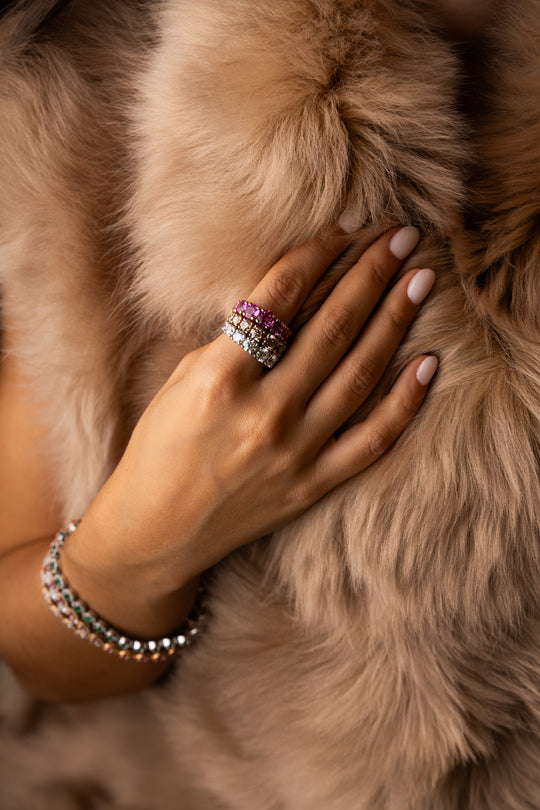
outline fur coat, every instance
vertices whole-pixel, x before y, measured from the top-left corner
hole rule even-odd
[[[82,514],[114,467],[142,410],[185,353],[216,336],[234,301],[246,295],[277,258],[324,227],[346,206],[355,210],[362,224],[357,245],[327,273],[295,324],[310,316],[349,261],[380,232],[395,224],[416,224],[423,238],[406,267],[434,267],[437,285],[374,393],[353,419],[362,419],[413,356],[427,351],[440,357],[440,370],[421,411],[392,449],[372,467],[335,489],[292,524],[233,553],[212,571],[209,587],[210,622],[204,637],[177,662],[168,680],[133,695],[76,705],[45,703],[24,694],[5,665],[1,668],[0,727],[1,810],[104,808],[128,810],[538,810],[540,806],[540,430],[540,200],[540,1],[508,1],[482,33],[475,56],[449,43],[429,0],[74,0],[62,3],[22,1],[0,21],[0,280],[3,309],[19,330],[18,352],[40,398],[49,402],[47,445],[66,522]]]

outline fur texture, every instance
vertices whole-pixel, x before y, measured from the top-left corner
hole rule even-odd
[[[50,18],[47,2],[29,27],[25,5],[4,20],[0,29],[3,80],[0,92],[0,276],[5,314],[21,331],[20,355],[33,374],[33,390],[50,401],[50,443],[65,520],[82,513],[118,459],[138,415],[187,350],[215,336],[234,299],[245,295],[282,252],[319,231],[347,204],[364,222],[357,248],[333,267],[297,320],[306,319],[361,248],[389,225],[411,221],[422,230],[421,247],[406,266],[433,266],[438,286],[370,400],[354,418],[359,419],[386,392],[404,364],[421,351],[438,354],[441,370],[418,417],[389,453],[370,469],[335,490],[287,528],[236,552],[214,569],[211,586],[212,625],[166,683],[134,696],[77,707],[28,703],[4,671],[5,689],[22,703],[3,709],[3,808],[46,809],[48,787],[63,808],[78,807],[77,791],[87,792],[89,806],[194,810],[529,810],[540,807],[539,462],[540,404],[538,234],[540,3],[530,0],[510,6],[491,34],[488,60],[477,84],[484,103],[471,123],[459,109],[460,62],[433,23],[433,4],[392,0],[333,0],[105,2],[79,0]],[[85,757],[71,754],[65,726],[81,737]],[[23,793],[16,775],[30,770],[36,778]],[[142,761],[148,780],[129,780]],[[145,739],[131,732],[135,715]]]

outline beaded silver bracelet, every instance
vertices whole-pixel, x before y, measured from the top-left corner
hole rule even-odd
[[[165,661],[184,648],[189,647],[198,635],[207,618],[207,614],[203,606],[204,587],[200,585],[191,613],[179,632],[157,639],[143,640],[134,638],[113,627],[94,612],[70,586],[62,572],[59,559],[60,551],[67,537],[73,533],[81,521],[71,522],[65,529],[58,532],[50,546],[44,559],[41,573],[42,593],[53,613],[61,619],[63,623],[79,636],[108,653],[115,654],[124,660],[143,662]]]

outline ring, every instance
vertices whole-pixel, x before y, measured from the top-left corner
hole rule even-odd
[[[266,310],[248,301],[238,301],[222,330],[226,334],[238,345],[262,364],[272,369],[285,352],[287,342],[292,334],[288,326],[276,317],[270,310]]]

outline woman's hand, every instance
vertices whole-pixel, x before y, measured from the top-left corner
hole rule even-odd
[[[334,437],[336,432],[366,399],[378,381],[433,283],[432,270],[410,270],[389,292],[373,314],[385,288],[419,239],[414,227],[389,231],[370,246],[339,282],[313,318],[295,335],[280,362],[270,372],[225,335],[186,356],[143,413],[119,465],[82,520],[96,541],[91,543],[110,571],[141,587],[167,593],[177,590],[238,547],[291,521],[336,486],[366,468],[383,454],[406,427],[419,408],[437,364],[436,358],[417,357],[403,372],[392,389],[366,420]],[[287,252],[246,298],[271,311],[289,323],[321,275],[351,240],[338,230]],[[76,532],[66,547],[77,542]]]

